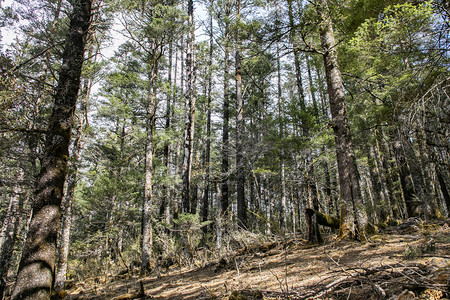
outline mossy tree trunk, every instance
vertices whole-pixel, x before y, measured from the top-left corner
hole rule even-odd
[[[77,99],[83,62],[86,39],[91,19],[91,0],[73,1],[73,12],[70,19],[69,33],[67,38],[55,96],[55,101],[46,136],[46,141],[41,166],[41,170],[37,178],[35,198],[32,204],[33,213],[27,238],[24,246],[12,299],[31,299],[35,300],[50,299],[54,278],[57,234],[59,229],[61,212],[60,207],[63,195],[63,190],[69,153],[68,149],[71,138],[72,122]]]

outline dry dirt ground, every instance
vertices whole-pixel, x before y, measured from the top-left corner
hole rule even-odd
[[[230,299],[234,300],[255,299],[386,299],[400,300],[421,299],[450,299],[449,281],[450,277],[450,220],[431,224],[415,223],[392,227],[379,234],[370,237],[369,243],[362,243],[331,238],[323,245],[309,245],[303,240],[293,240],[250,246],[235,253],[220,261],[209,263],[205,267],[189,268],[172,268],[161,274],[161,279],[155,276],[142,278],[135,277],[111,278],[102,283],[85,282],[76,284],[70,291],[66,299],[115,299]]]

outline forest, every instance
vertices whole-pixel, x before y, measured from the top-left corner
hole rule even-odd
[[[67,0],[0,0],[0,299],[303,299],[443,299],[450,296],[450,93],[450,4],[444,0]],[[212,285],[213,277],[233,271],[233,281]],[[187,281],[185,288],[164,296],[175,285],[170,277]],[[201,279],[207,278],[199,293],[189,292],[188,285]],[[382,252],[387,244],[398,250],[385,255],[398,259],[387,265]],[[308,260],[328,274],[325,281],[316,270],[306,273]],[[294,286],[294,275],[311,280],[301,288]],[[130,285],[114,289],[104,287],[115,281]],[[271,259],[275,270],[260,266]],[[253,270],[263,280],[259,283],[250,275]]]

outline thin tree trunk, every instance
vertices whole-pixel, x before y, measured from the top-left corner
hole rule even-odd
[[[172,110],[171,102],[174,95],[173,89],[176,87],[172,85],[172,72],[173,50],[173,44],[174,43],[170,42],[169,47],[169,52],[168,59],[169,63],[168,70],[168,77],[169,91],[167,94],[166,107],[166,111],[165,130],[169,134],[171,126]],[[170,207],[169,203],[171,198],[171,189],[170,184],[165,184],[163,187],[164,194],[161,202],[159,214],[162,221],[163,219],[166,224],[170,224]],[[166,170],[166,176],[169,177],[171,176],[171,154],[170,143],[171,142],[167,141],[164,146],[164,159]]]
[[[63,290],[64,286],[67,268],[67,260],[69,251],[70,233],[70,229],[72,221],[72,206],[77,175],[77,165],[81,148],[81,138],[82,126],[80,123],[75,134],[72,158],[72,165],[71,165],[67,180],[67,189],[61,206],[62,210],[61,226],[58,241],[58,247],[56,271],[54,287],[55,291]]]
[[[319,202],[317,189],[314,178],[314,167],[312,163],[312,153],[307,153],[307,166],[308,170],[307,185],[309,193],[308,194],[308,208],[313,208],[313,210],[319,211]],[[308,231],[308,242],[315,244],[319,243],[323,243],[323,239],[320,232],[316,216],[315,214],[309,214],[307,209],[306,212],[306,216]]]
[[[236,95],[236,176],[237,208],[238,226],[247,229],[247,208],[245,196],[245,174],[243,140],[244,127],[243,110],[242,81],[241,58],[241,43],[239,35],[239,32],[235,32],[236,36],[235,61]],[[236,11],[237,19],[240,20],[240,0],[237,0],[236,7]]]
[[[222,174],[221,187],[221,209],[223,214],[226,215],[229,213],[229,188],[228,184],[229,160],[229,127],[230,111],[229,104],[230,106],[229,83],[229,74],[230,64],[229,51],[230,53],[229,44],[229,20],[230,10],[228,6],[228,1],[226,2],[225,13],[226,17],[225,21],[224,62],[224,85],[223,114],[222,137],[222,157],[221,170]]]
[[[73,2],[73,11],[69,28],[69,34],[67,38],[55,96],[55,101],[46,136],[46,144],[42,159],[41,170],[38,176],[35,197],[32,205],[33,211],[29,233],[23,251],[12,299],[27,299],[31,300],[50,299],[54,276],[57,234],[59,229],[61,212],[60,207],[63,195],[63,190],[69,153],[68,148],[71,138],[72,122],[80,83],[81,71],[83,63],[86,40],[91,18],[91,0],[82,0]]]
[[[191,31],[188,33],[186,61],[187,85],[186,92],[185,121],[184,143],[183,148],[183,161],[182,176],[183,186],[182,191],[183,211],[188,214],[191,210],[190,205],[190,186],[192,166],[193,150],[194,127],[195,109],[195,104],[196,100],[195,95],[195,72],[194,45],[195,41],[194,36],[195,32],[193,13],[193,0],[188,0],[188,6],[187,10],[188,14],[188,25]]]
[[[13,189],[13,193],[14,193],[10,199],[9,205],[3,223],[0,234],[0,299],[3,299],[6,286],[7,277],[11,262],[12,259],[14,246],[16,242],[16,235],[18,230],[20,218],[20,208],[23,195],[22,187],[24,179],[24,172],[22,168],[19,168],[16,182]]]
[[[397,133],[398,137],[393,144],[394,153],[396,162],[398,166],[398,172],[400,179],[401,186],[405,203],[407,215],[408,217],[419,216],[420,204],[417,200],[417,196],[416,191],[414,185],[413,176],[409,167],[408,163],[404,149],[404,145],[400,139],[398,132]]]
[[[380,173],[376,161],[375,152],[373,146],[367,146],[368,166],[371,182],[373,192],[374,202],[374,211],[376,214],[377,219],[378,217],[377,223],[383,223],[388,219],[389,215],[387,211],[387,206],[388,204],[384,194],[382,191],[382,184],[380,178]]]
[[[286,192],[285,171],[284,152],[281,148],[280,155],[280,173],[281,191],[281,195],[280,227],[283,232],[286,232],[287,228],[287,213]],[[276,47],[277,75],[277,94],[279,126],[279,136],[282,140],[284,138],[283,103],[282,95],[281,76],[281,72],[280,49],[279,43],[277,40]],[[279,19],[279,15],[278,11],[279,9],[278,5],[278,1],[276,1],[276,5],[277,9],[276,12],[276,16],[277,24]],[[279,31],[277,27],[277,35]]]
[[[262,190],[262,194],[264,201],[265,207],[265,211],[266,227],[265,234],[268,236],[272,234],[272,230],[271,226],[272,216],[271,206],[272,206],[271,200],[269,196],[269,191],[268,184],[267,175],[263,175],[263,177],[261,185]]]
[[[153,197],[153,163],[154,147],[153,142],[156,118],[156,85],[158,65],[156,60],[150,62],[149,84],[148,97],[149,97],[147,106],[146,127],[147,133],[145,155],[145,173],[144,194],[144,198],[142,210],[142,219],[141,256],[141,273],[144,274],[150,270],[150,262],[152,254],[153,234],[152,224],[153,222],[152,203]]]
[[[311,68],[311,65],[309,56],[308,55],[306,59],[307,65],[307,69],[309,82],[309,86],[311,98],[313,105],[314,113],[317,114],[319,109],[318,106],[315,94],[315,90],[313,80]]]
[[[346,105],[342,79],[337,60],[336,44],[331,19],[329,15],[329,10],[327,0],[319,0],[319,11],[322,21],[320,28],[321,41],[327,82],[332,122],[335,138],[339,177],[341,198],[341,216],[340,237],[346,236],[356,239],[365,239],[365,232],[368,226],[368,219],[363,206],[357,168],[346,111]]]
[[[212,77],[213,49],[213,21],[212,12],[210,12],[209,20],[210,30],[209,52],[208,63],[210,67],[208,71],[207,104],[206,144],[205,155],[206,172],[205,181],[205,187],[203,200],[202,213],[202,220],[207,222],[208,217],[210,181],[210,166],[211,144],[211,111]],[[206,234],[208,227],[204,225],[203,230]],[[213,4],[211,0],[211,5]]]
[[[296,82],[298,94],[301,110],[304,111],[306,107],[304,91],[301,72],[300,61],[300,53],[294,39],[295,37],[295,28],[293,10],[292,4],[293,0],[287,0],[288,4],[288,9],[289,25],[291,30],[290,33],[290,42],[293,48],[294,58],[294,62],[296,77]]]

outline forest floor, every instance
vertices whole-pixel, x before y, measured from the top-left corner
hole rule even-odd
[[[74,300],[97,299],[227,299],[235,300],[254,299],[379,299],[407,300],[414,299],[443,299],[450,298],[450,220],[438,222],[424,223],[414,221],[390,228],[370,237],[367,243],[336,239],[330,236],[323,245],[310,245],[300,238],[249,246],[230,255],[225,259],[207,263],[202,267],[171,267],[158,278],[154,276],[141,278],[130,276],[110,278],[107,282],[93,284],[94,280],[77,283],[68,292],[66,299]]]

